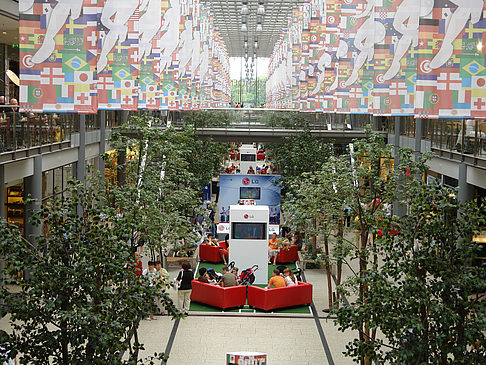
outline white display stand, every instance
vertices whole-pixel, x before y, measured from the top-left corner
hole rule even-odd
[[[268,206],[258,206],[232,205],[230,208],[230,217],[229,262],[234,261],[236,266],[241,271],[251,267],[256,264],[259,268],[255,272],[255,280],[254,284],[268,284],[268,239],[269,211]],[[259,236],[259,240],[254,238]]]
[[[242,145],[239,150],[240,156],[240,173],[243,174],[247,174],[250,167],[251,165],[252,169],[253,167],[254,173],[256,173],[257,165],[256,167],[257,161],[257,149],[252,145]]]

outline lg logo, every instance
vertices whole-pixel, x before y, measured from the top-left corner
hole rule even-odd
[[[250,183],[253,184],[258,184],[259,182],[259,180],[257,179],[251,179],[251,180],[248,178],[243,178],[242,182],[244,186],[245,185],[249,185]]]

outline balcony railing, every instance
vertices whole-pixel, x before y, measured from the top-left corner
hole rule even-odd
[[[16,105],[2,105],[0,108],[0,153],[12,151],[61,142],[69,141],[75,126],[76,116],[67,114],[57,114],[19,113]]]

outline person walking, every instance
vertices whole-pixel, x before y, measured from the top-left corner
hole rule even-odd
[[[190,304],[190,298],[192,290],[192,286],[191,282],[194,278],[194,274],[192,270],[191,271],[191,266],[189,262],[184,262],[177,278],[177,282],[180,283],[178,291],[178,300],[179,310],[185,314],[187,314],[189,310]]]

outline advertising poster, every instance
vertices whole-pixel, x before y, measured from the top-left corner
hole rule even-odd
[[[231,205],[238,205],[239,199],[247,199],[254,200],[256,205],[265,205],[269,207],[269,232],[278,232],[280,221],[280,204],[281,190],[279,182],[280,180],[280,175],[239,175],[225,174],[220,176],[219,214],[218,234],[222,234],[229,233],[229,210]]]

